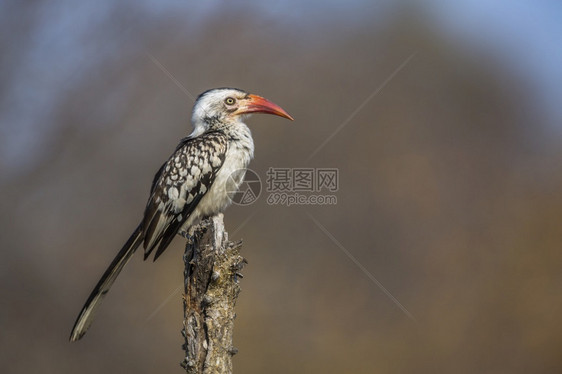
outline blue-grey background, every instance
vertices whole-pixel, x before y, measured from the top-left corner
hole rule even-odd
[[[235,86],[266,97],[285,108],[297,120],[293,123],[269,116],[255,116],[248,121],[256,141],[256,158],[251,166],[264,180],[268,167],[314,167],[339,168],[340,182],[337,206],[269,206],[263,198],[249,206],[232,206],[225,215],[231,238],[245,240],[243,255],[249,260],[237,306],[235,373],[550,373],[562,371],[562,297],[562,149],[562,5],[558,1],[407,0],[285,2],[156,0],[104,1],[1,2],[0,7],[0,295],[0,360],[3,373],[181,372],[181,323],[182,241],[179,237],[155,265],[135,257],[119,278],[87,336],[75,345],[66,341],[75,318],[95,282],[140,219],[154,173],[189,129],[192,96],[215,86]],[[395,299],[390,298],[373,279],[377,279]]]

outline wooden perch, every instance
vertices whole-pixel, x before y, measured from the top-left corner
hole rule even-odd
[[[235,315],[234,308],[240,289],[238,281],[241,276],[240,272],[246,262],[240,254],[241,242],[234,243],[228,241],[228,235],[224,228],[223,215],[220,214],[191,229],[191,238],[186,245],[184,257],[185,268],[184,273],[184,325],[182,331],[185,341],[183,348],[187,354],[181,365],[189,374],[215,374],[232,373],[232,357],[237,351],[233,346],[233,332]]]

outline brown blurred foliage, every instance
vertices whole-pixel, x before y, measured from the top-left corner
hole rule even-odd
[[[91,288],[141,217],[152,176],[188,129],[192,100],[152,59],[159,61],[191,95],[215,86],[234,86],[271,98],[295,117],[294,124],[265,116],[249,119],[256,143],[256,158],[251,166],[264,179],[268,167],[339,167],[340,181],[337,206],[280,207],[267,205],[263,198],[253,206],[232,206],[224,216],[232,239],[244,238],[243,254],[248,260],[237,309],[235,371],[239,373],[545,373],[562,372],[561,273],[562,157],[559,146],[525,95],[525,85],[496,62],[477,57],[426,28],[423,21],[407,13],[382,26],[363,21],[354,25],[318,20],[312,25],[289,25],[272,17],[228,7],[196,24],[186,24],[179,15],[151,21],[149,15],[128,11],[118,6],[108,15],[106,27],[92,33],[90,43],[121,35],[122,51],[105,55],[93,67],[72,76],[46,123],[37,117],[37,126],[49,126],[48,135],[29,168],[11,174],[0,186],[2,206],[0,243],[3,255],[1,263],[0,360],[4,373],[181,372],[181,294],[176,293],[164,303],[182,282],[182,242],[179,238],[155,265],[135,258],[121,275],[88,335],[76,345],[66,341],[77,313]],[[417,318],[414,323],[311,221],[309,212]],[[308,156],[410,55],[416,56],[309,162]],[[17,49],[1,72],[4,83],[17,67]],[[22,43],[2,44],[3,49],[30,43],[23,32],[12,35]],[[100,108],[113,107],[110,116]]]

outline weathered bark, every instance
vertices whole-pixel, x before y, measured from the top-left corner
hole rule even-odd
[[[232,357],[237,351],[232,345],[235,314],[234,308],[240,289],[238,281],[241,276],[240,272],[246,261],[240,254],[241,242],[229,242],[227,233],[224,229],[223,215],[219,214],[192,229],[190,233],[191,237],[186,246],[184,257],[185,266],[184,275],[184,326],[181,332],[185,339],[184,348],[186,356],[181,364],[189,374],[232,373]]]

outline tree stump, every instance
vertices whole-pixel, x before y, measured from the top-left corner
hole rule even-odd
[[[239,280],[242,276],[240,272],[246,261],[240,254],[241,242],[229,242],[227,233],[224,228],[223,215],[219,214],[190,229],[184,255],[184,295],[183,299],[184,315],[182,334],[186,340],[183,346],[186,355],[181,365],[189,374],[205,374],[232,373],[232,356],[238,352],[233,346],[233,333],[235,314],[234,307],[240,291]]]

